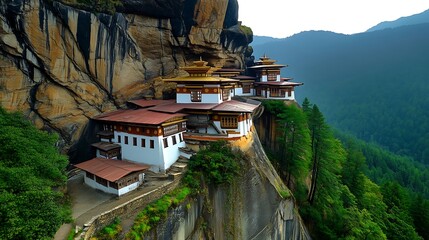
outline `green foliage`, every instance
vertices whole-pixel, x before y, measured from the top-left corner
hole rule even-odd
[[[239,171],[239,161],[244,158],[241,153],[232,151],[232,150],[228,145],[226,141],[211,142],[206,149],[199,151],[196,155],[192,156],[189,162],[189,168],[184,179],[185,184],[192,188],[197,190],[200,186],[200,182],[203,176],[206,181],[210,184],[218,185],[231,183]]]
[[[363,172],[372,180],[378,184],[388,181],[397,181],[402,186],[427,198],[429,198],[429,167],[417,162],[411,158],[394,154],[374,143],[367,143],[352,136],[336,130],[335,135],[343,141],[347,145],[354,148],[358,151],[362,152],[366,160],[366,164],[363,168]]]
[[[281,176],[285,181],[288,187],[292,190],[292,179],[298,184],[302,184],[309,171],[311,154],[310,132],[308,127],[305,113],[295,105],[286,106],[283,101],[279,101],[269,100],[262,103],[266,110],[266,111],[275,116],[278,120],[279,131],[280,135],[278,139],[280,147],[279,151],[274,152],[273,164],[277,169]]]
[[[289,190],[280,190],[280,196],[285,199],[292,197],[291,196],[291,194]]]
[[[239,25],[241,26],[239,27],[241,32],[245,34],[249,44],[250,43],[253,41],[253,32],[251,28],[247,26],[243,25]]]
[[[172,207],[177,206],[184,201],[191,192],[191,189],[188,187],[184,187],[174,190],[171,194],[167,194],[147,206],[139,213],[134,222],[134,224],[130,232],[126,234],[126,239],[132,239],[136,240],[143,239],[144,234],[149,231],[159,223],[162,219],[166,218],[168,214],[168,210]]]
[[[59,153],[55,146],[57,136],[38,130],[19,113],[8,113],[0,107],[0,218],[3,222],[0,226],[0,239],[44,239],[52,237],[62,223],[70,220],[70,207],[62,192],[54,189],[64,189],[66,182],[65,169],[68,163],[67,158]]]
[[[119,218],[114,218],[116,219],[112,223],[107,226],[104,227],[97,235],[97,239],[102,240],[113,240],[118,239],[118,237],[122,231],[122,229],[121,222]]]
[[[116,12],[116,7],[122,6],[122,0],[62,0],[63,3],[69,4],[74,6],[80,8],[93,12],[101,13],[105,13],[112,14]]]
[[[417,212],[427,213],[427,204],[416,204],[416,209],[411,208],[414,198],[398,184],[392,183],[387,183],[381,188],[373,182],[364,174],[366,170],[366,158],[359,146],[353,142],[348,142],[345,149],[339,140],[335,138],[332,131],[327,125],[322,114],[316,105],[312,105],[307,99],[303,104],[302,112],[303,118],[294,118],[294,127],[299,121],[307,130],[310,140],[302,141],[299,146],[310,153],[308,158],[312,161],[310,183],[308,194],[303,184],[299,185],[295,190],[296,197],[301,215],[306,222],[315,239],[405,239],[420,239],[418,233],[423,236],[425,227],[424,223],[418,227],[415,223],[417,218],[423,222],[429,218]],[[269,103],[264,103],[266,110],[275,115],[281,120],[289,119],[292,115],[298,115],[293,111],[284,111],[285,105],[274,101]],[[283,126],[283,139],[279,139],[285,149],[288,149],[289,140],[291,135],[287,135],[291,126],[290,119]],[[303,160],[290,158],[292,162]],[[291,163],[285,167],[290,167],[297,163]],[[305,179],[297,177],[301,182]],[[282,170],[288,172],[287,168]],[[302,176],[306,175],[304,170]]]

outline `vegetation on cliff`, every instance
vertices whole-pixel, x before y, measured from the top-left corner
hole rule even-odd
[[[93,12],[106,13],[111,14],[115,13],[117,7],[122,5],[122,1],[120,0],[60,0],[60,2],[71,5],[75,7],[84,9]]]
[[[226,141],[219,141],[211,143],[206,149],[201,150],[195,155],[191,159],[189,163],[189,168],[184,179],[185,183],[197,191],[201,186],[201,181],[207,181],[208,184],[218,185],[231,183],[239,171],[239,162],[243,156],[239,153],[233,151]]]
[[[353,144],[344,145],[334,137],[333,132],[326,123],[322,114],[316,105],[312,105],[307,99],[303,102],[302,113],[295,112],[294,116],[304,114],[305,118],[297,117],[293,118],[293,123],[290,113],[297,110],[296,105],[286,106],[283,102],[271,101],[264,102],[266,109],[275,115],[281,124],[278,133],[282,148],[275,152],[274,165],[278,167],[284,180],[289,183],[295,182],[292,186],[303,218],[306,222],[315,239],[415,239],[428,238],[426,228],[428,221],[429,205],[427,201],[411,193],[397,183],[392,181],[383,183],[379,186],[370,180],[365,174],[365,165],[366,159],[361,150]],[[302,158],[295,158],[287,151],[281,149],[292,144],[299,144],[294,140],[298,137],[306,139],[297,146],[305,152]],[[293,174],[282,168],[282,162],[290,162],[289,166],[298,165],[308,166],[309,158],[312,165],[305,171],[299,171]],[[300,136],[293,134],[298,134],[298,125],[306,126],[308,131],[299,131]],[[299,179],[308,179],[305,182]],[[289,180],[291,176],[293,181]]]
[[[143,239],[144,235],[152,229],[161,221],[166,218],[170,209],[177,206],[186,200],[189,195],[201,193],[201,187],[204,181],[211,185],[229,184],[238,173],[239,165],[242,155],[233,151],[226,141],[220,141],[212,143],[205,149],[199,151],[196,155],[192,156],[188,166],[189,168],[185,176],[182,181],[182,185],[171,193],[167,194],[145,207],[138,215],[130,232],[126,234],[126,239]],[[119,233],[116,229],[117,224],[113,223],[112,227],[108,226],[98,235],[99,239],[114,239]]]
[[[57,136],[37,129],[19,113],[8,113],[0,107],[0,215],[0,239],[48,239],[53,236],[62,223],[70,220],[70,207],[68,206],[62,191],[65,187],[66,181],[65,169],[68,163],[67,158],[59,153],[55,145],[57,141]]]

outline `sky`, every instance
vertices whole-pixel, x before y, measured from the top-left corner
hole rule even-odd
[[[282,38],[287,37],[300,32],[310,30],[323,30],[332,31],[337,33],[350,34],[363,32],[381,22],[395,20],[401,17],[408,16],[422,12],[429,9],[429,0],[238,0],[239,4],[239,20],[243,24],[252,28],[254,35]]]

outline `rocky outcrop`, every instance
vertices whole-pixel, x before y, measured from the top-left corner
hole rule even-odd
[[[297,212],[293,197],[283,198],[281,192],[288,191],[284,184],[269,161],[255,132],[249,136],[233,143],[234,147],[241,149],[245,153],[246,159],[242,164],[241,172],[230,186],[216,187],[209,188],[207,193],[169,212],[167,219],[144,237],[144,239],[214,239],[218,240],[227,239],[248,239],[259,240],[276,239],[280,240],[287,239],[300,240],[311,239]]]
[[[123,6],[113,15],[99,13],[95,14],[54,1],[36,0],[1,1],[0,12],[0,105],[9,110],[20,110],[41,128],[59,132],[65,152],[71,146],[76,143],[83,133],[89,119],[97,114],[121,107],[127,100],[144,96],[160,98],[171,93],[171,86],[162,83],[161,77],[181,74],[179,68],[200,57],[215,66],[244,67],[243,54],[246,50],[249,38],[240,28],[237,21],[238,5],[236,0],[207,1],[199,0],[175,0],[145,1],[125,0]]]

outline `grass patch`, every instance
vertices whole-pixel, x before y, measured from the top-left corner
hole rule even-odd
[[[279,192],[280,196],[284,199],[290,198],[291,196],[291,194],[289,190],[280,190]]]
[[[150,204],[141,212],[138,215],[130,232],[127,234],[126,239],[130,239],[137,240],[143,239],[143,235],[149,231],[158,224],[161,220],[166,218],[168,214],[168,210],[173,207],[177,206],[184,201],[191,192],[191,189],[188,187],[184,187],[174,190],[171,194],[167,194],[155,201]]]
[[[118,239],[118,236],[121,234],[122,230],[121,222],[119,218],[115,218],[115,220],[110,224],[104,227],[99,233],[96,238],[96,239],[101,240],[111,240]]]

